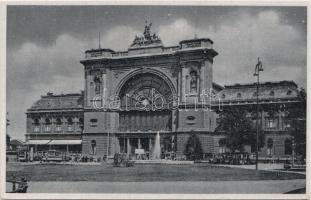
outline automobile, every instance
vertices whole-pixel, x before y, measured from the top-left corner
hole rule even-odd
[[[18,154],[18,161],[23,162],[29,161],[28,160],[28,152],[26,151],[20,151]]]

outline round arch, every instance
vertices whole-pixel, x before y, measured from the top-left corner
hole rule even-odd
[[[140,75],[147,74],[152,74],[157,76],[161,78],[169,87],[171,91],[173,97],[176,97],[177,95],[176,89],[175,88],[172,82],[168,76],[167,76],[162,72],[158,70],[147,68],[145,69],[138,69],[129,73],[123,78],[121,80],[118,84],[117,86],[114,94],[115,96],[119,96],[122,88],[130,79],[137,75],[142,74]]]

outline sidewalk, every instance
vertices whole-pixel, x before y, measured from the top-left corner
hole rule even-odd
[[[207,181],[209,182],[196,181],[182,182],[184,181],[164,182],[121,182],[90,182],[86,181],[74,182],[29,182],[28,192],[31,193],[168,193],[166,194],[172,193],[187,194],[185,193],[213,194],[236,193],[246,194],[259,193],[283,193],[306,187],[306,181],[302,179],[296,179],[296,180],[250,181]]]
[[[306,171],[286,171],[284,168],[284,164],[271,164],[259,163],[258,165],[258,169],[260,170],[269,171],[289,173],[293,173],[306,175]],[[224,165],[220,164],[216,166],[219,166],[235,168],[252,169],[256,170],[255,169],[255,165]]]

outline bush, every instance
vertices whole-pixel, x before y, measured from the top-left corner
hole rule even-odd
[[[199,139],[196,135],[197,134],[192,133],[190,137],[188,139],[184,153],[185,157],[186,155],[187,160],[201,160],[203,157],[203,152],[201,143]]]

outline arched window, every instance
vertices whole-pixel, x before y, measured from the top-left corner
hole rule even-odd
[[[222,94],[222,95],[223,100],[226,96],[225,94]]]
[[[272,138],[268,138],[267,143],[267,153],[268,155],[272,155],[273,153],[273,139]]]
[[[83,118],[79,118],[78,126],[80,130],[81,131],[82,131],[84,127],[84,123]]]
[[[291,139],[288,138],[284,141],[285,155],[289,155],[292,154],[292,143]]]
[[[37,118],[35,119],[34,120],[33,127],[34,127],[33,131],[36,132],[40,132],[40,122],[38,118]]]
[[[218,143],[219,143],[219,153],[225,153],[226,151],[226,139],[225,138],[221,138]]]
[[[274,96],[275,92],[274,94],[274,91],[271,91],[270,94],[270,96]]]
[[[51,120],[48,118],[46,118],[45,121],[45,132],[50,132],[51,130]]]
[[[91,142],[91,153],[94,155],[96,155],[96,142],[97,141],[93,140]]]
[[[191,93],[195,92],[193,93],[197,92],[197,72],[195,71],[191,71],[190,74],[191,79],[190,82],[190,91]]]
[[[237,93],[237,98],[241,98],[241,93]]]
[[[56,132],[61,132],[62,130],[62,122],[60,118],[57,118],[56,121]]]
[[[74,131],[73,130],[73,121],[71,117],[70,116],[67,120],[68,130],[70,132]]]
[[[100,75],[96,75],[94,78],[95,88],[95,94],[98,95],[100,94],[101,85],[102,81],[102,79]]]

